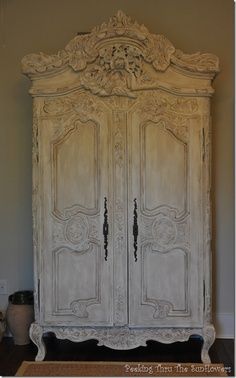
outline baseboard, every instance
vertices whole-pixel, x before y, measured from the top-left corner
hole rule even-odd
[[[234,313],[217,313],[215,316],[216,337],[219,338],[234,338],[234,332],[235,320]]]

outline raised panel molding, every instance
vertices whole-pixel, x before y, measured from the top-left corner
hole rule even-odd
[[[64,49],[51,56],[43,53],[26,55],[22,60],[22,70],[32,81],[30,92],[33,97],[33,148],[32,152],[33,174],[33,229],[35,304],[35,320],[30,329],[31,338],[38,348],[37,360],[43,360],[46,352],[42,337],[45,332],[54,332],[57,337],[77,342],[92,339],[98,340],[98,344],[119,350],[135,348],[151,340],[167,343],[188,340],[191,335],[199,334],[203,339],[201,357],[203,362],[210,363],[208,351],[216,336],[211,316],[211,204],[210,200],[211,182],[211,131],[210,98],[214,92],[212,82],[219,69],[219,60],[215,55],[204,53],[187,54],[175,48],[166,37],[150,33],[144,25],[140,25],[119,10],[115,15],[88,33],[74,37]]]

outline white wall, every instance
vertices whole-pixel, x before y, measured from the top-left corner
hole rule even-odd
[[[42,51],[48,53],[53,53],[62,48],[80,31],[88,31],[94,26],[106,20],[120,8],[140,23],[144,23],[151,32],[165,35],[176,47],[188,53],[199,51],[215,53],[220,59],[221,72],[214,81],[216,93],[213,99],[212,113],[213,119],[213,187],[212,191],[213,209],[213,261],[214,315],[220,336],[233,337],[234,290],[234,213],[233,150],[234,120],[233,116],[234,102],[233,72],[234,68],[234,0],[85,0],[1,0],[0,51],[0,178],[0,279],[7,279],[9,294],[17,290],[33,288],[32,255],[31,186],[31,98],[27,93],[30,85],[29,80],[22,76],[20,68],[21,58],[28,53]],[[5,308],[7,304],[7,295],[0,295],[0,308]]]

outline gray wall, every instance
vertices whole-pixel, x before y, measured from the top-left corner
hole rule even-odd
[[[0,28],[0,123],[1,128],[0,149],[0,171],[1,175],[0,196],[0,279],[6,279],[8,283],[8,293],[22,289],[30,289],[33,285],[33,273],[31,203],[31,134],[32,104],[30,96],[27,94],[30,84],[29,80],[21,75],[20,59],[28,53],[41,51],[51,54],[64,47],[78,32],[87,31],[106,20],[120,9],[141,23],[145,24],[151,32],[165,35],[176,47],[188,53],[200,51],[213,53],[220,57],[221,71],[214,83],[216,93],[213,99],[212,111],[213,121],[213,187],[212,191],[213,209],[213,263],[214,313],[216,314],[219,334],[224,335],[232,333],[232,326],[234,307],[234,213],[233,131],[234,121],[233,115],[234,97],[233,77],[234,63],[234,0],[85,0],[0,0],[1,7]],[[0,308],[5,308],[7,304],[7,295],[0,295]]]

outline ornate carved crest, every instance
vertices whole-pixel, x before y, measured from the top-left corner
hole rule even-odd
[[[214,73],[219,71],[219,65],[218,58],[211,54],[185,54],[181,51],[176,49],[169,40],[162,35],[151,34],[145,26],[133,21],[121,11],[118,11],[116,15],[112,17],[101,25],[92,29],[91,33],[77,36],[69,42],[65,49],[53,55],[48,55],[43,53],[35,54],[29,54],[22,59],[22,69],[24,74],[31,75],[42,75],[45,73],[52,73],[59,72],[69,67],[78,72],[83,71],[81,78],[81,84],[95,93],[105,96],[113,94],[120,95],[131,95],[130,89],[131,83],[139,80],[142,81],[146,74],[143,68],[144,62],[148,63],[157,71],[165,71],[171,63],[189,71],[208,73]]]

